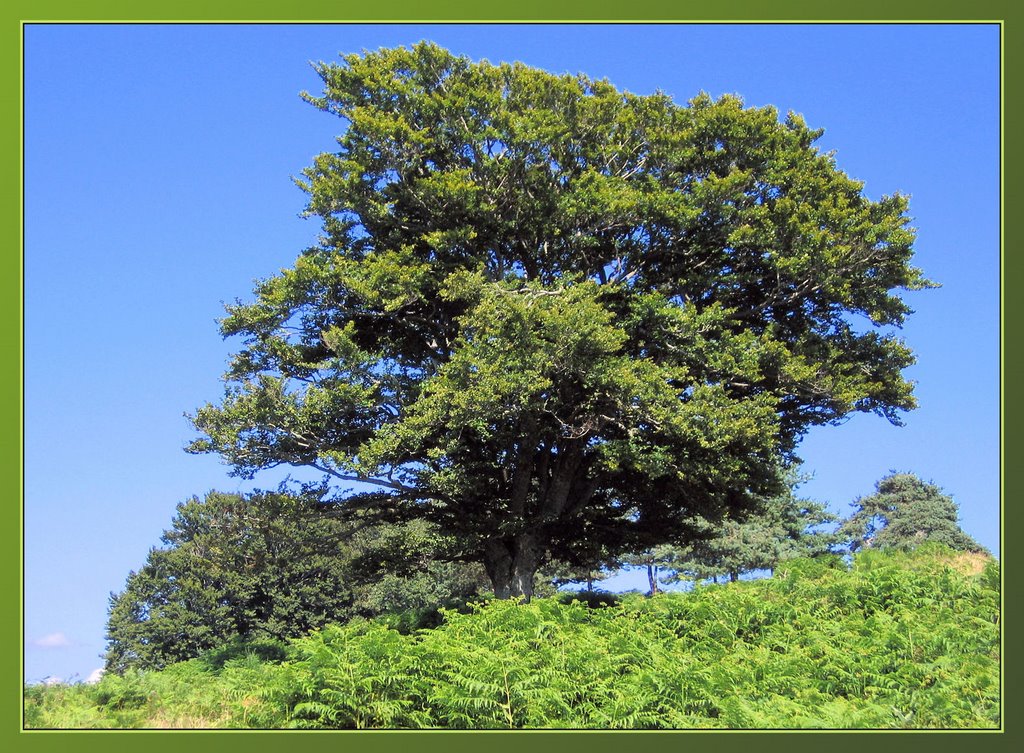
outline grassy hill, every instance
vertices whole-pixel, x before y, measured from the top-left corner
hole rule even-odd
[[[103,678],[95,685],[28,686],[24,722],[31,728],[125,727],[344,728],[992,728],[1000,726],[999,566],[990,558],[928,546],[911,553],[865,552],[848,567],[838,559],[792,561],[769,579],[700,587],[691,592],[624,596],[611,606],[593,607],[563,599],[538,599],[527,605],[496,601],[474,607],[470,614],[447,613],[440,627],[405,634],[381,619],[334,626],[289,644],[283,651],[226,649],[161,671]]]

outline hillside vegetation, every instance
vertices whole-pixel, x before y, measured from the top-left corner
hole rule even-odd
[[[94,685],[27,686],[25,726],[35,728],[117,727],[352,728],[992,728],[1000,726],[998,563],[985,556],[927,545],[914,552],[863,551],[848,567],[838,558],[792,561],[767,579],[697,587],[693,592],[609,598],[610,606],[571,601],[568,595],[522,604],[507,600],[479,604],[466,613],[446,612],[439,627],[407,632],[397,619],[359,620],[326,628],[282,646],[233,644],[158,672],[110,674]]]

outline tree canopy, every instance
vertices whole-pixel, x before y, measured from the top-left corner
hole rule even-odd
[[[937,542],[959,551],[984,552],[984,548],[961,529],[958,522],[958,509],[954,500],[935,484],[926,482],[913,474],[893,472],[877,482],[875,493],[853,501],[854,512],[843,524],[839,533],[853,551],[865,548],[914,548],[927,541]]]
[[[130,668],[156,669],[191,658],[230,641],[278,641],[303,635],[326,624],[393,611],[437,606],[450,599],[474,595],[481,584],[479,566],[439,562],[435,558],[444,542],[422,521],[407,524],[360,527],[338,517],[312,493],[258,492],[246,495],[209,492],[202,501],[196,497],[179,504],[171,528],[162,535],[163,547],[151,550],[143,567],[128,576],[124,590],[111,596],[107,628],[106,670],[120,672]]]
[[[930,285],[910,263],[914,237],[901,194],[873,200],[813,144],[819,136],[798,115],[702,94],[682,106],[663,93],[640,96],[583,75],[555,75],[519,64],[472,62],[426,42],[412,48],[384,49],[316,65],[325,89],[309,103],[348,122],[335,151],[319,155],[298,182],[309,196],[307,214],[323,221],[322,238],[289,268],[257,285],[253,302],[231,304],[221,330],[243,342],[228,371],[225,398],[196,411],[194,452],[217,452],[243,477],[280,464],[307,466],[334,476],[349,510],[393,520],[420,518],[436,523],[485,565],[498,596],[531,595],[534,574],[546,558],[588,566],[600,551],[629,549],[683,536],[697,517],[712,519],[778,489],[774,470],[810,426],[840,421],[852,411],[875,412],[894,422],[915,403],[902,370],[914,361],[910,350],[890,332],[910,311],[896,292]]]

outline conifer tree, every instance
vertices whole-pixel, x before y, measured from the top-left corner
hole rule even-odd
[[[785,492],[761,500],[760,506],[749,512],[744,519],[703,520],[696,523],[699,532],[681,546],[662,548],[660,566],[671,573],[665,577],[665,582],[726,578],[735,582],[741,574],[758,570],[773,570],[782,560],[817,556],[831,552],[837,541],[837,534],[822,528],[837,521],[838,517],[828,511],[826,504],[798,496],[795,489],[809,477],[798,474],[794,466],[782,474]]]
[[[839,533],[853,551],[865,548],[914,548],[926,541],[934,541],[960,551],[983,552],[984,548],[961,529],[958,522],[958,510],[955,501],[935,484],[926,482],[913,474],[893,472],[877,482],[875,494],[859,498],[853,502],[854,512],[843,524]]]

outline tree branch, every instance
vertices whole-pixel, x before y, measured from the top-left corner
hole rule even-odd
[[[315,462],[311,462],[307,464],[313,468],[343,481],[347,481],[371,484],[407,493],[417,497],[423,497],[420,491],[412,487],[405,486],[396,482],[362,475],[350,475],[341,473],[324,465]]]

